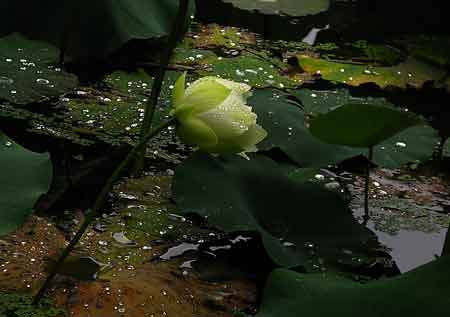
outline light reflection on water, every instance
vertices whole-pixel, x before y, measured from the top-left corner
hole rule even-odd
[[[376,229],[376,226],[373,220],[369,220],[366,227],[376,234],[380,243],[388,248],[390,254],[402,273],[406,272],[432,261],[436,259],[437,256],[441,256],[446,237],[447,228],[443,228],[439,231],[427,232],[416,230],[397,229],[395,233],[390,233]],[[363,208],[360,207],[353,210],[354,217],[362,224],[362,217],[364,213]]]
[[[369,222],[367,226],[370,229],[378,236],[379,241],[390,249],[390,253],[402,273],[409,271],[417,267],[432,261],[438,256],[440,256],[442,252],[447,230],[443,228],[440,232],[428,233],[417,231],[399,230],[397,234],[393,235],[385,232],[374,230],[374,224]]]

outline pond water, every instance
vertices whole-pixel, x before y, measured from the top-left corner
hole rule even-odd
[[[434,260],[439,257],[442,253],[443,248],[447,231],[447,229],[444,229],[437,233],[426,233],[418,231],[414,231],[400,230],[395,236],[384,232],[375,230],[374,225],[369,223],[368,227],[376,233],[381,243],[385,245],[390,249],[390,253],[402,273],[409,271]]]

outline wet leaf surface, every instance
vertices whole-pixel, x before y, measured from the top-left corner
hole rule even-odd
[[[421,125],[409,128],[397,134],[376,146],[374,152],[374,162],[382,167],[393,168],[398,168],[407,163],[421,162],[425,162],[431,158],[438,145],[439,139],[438,132],[429,126]]]
[[[61,2],[53,0],[47,0],[43,3],[37,2],[6,0],[1,3],[2,20],[5,22],[0,31],[3,35],[15,31],[20,31],[30,36],[44,40],[59,46],[65,36],[66,53],[75,58],[98,57],[104,57],[116,50],[131,39],[146,39],[167,36],[170,31],[178,6],[178,2],[174,0],[167,1],[163,4],[156,0],[149,1],[131,0],[126,3],[108,0],[97,1],[93,3],[89,1],[71,1]],[[191,6],[191,15],[195,7]]]
[[[52,178],[52,168],[49,156],[48,154],[40,154],[29,151],[7,137],[0,130],[0,164],[2,171],[0,174],[0,182],[2,185],[2,189],[0,193],[0,212],[2,220],[0,226],[0,235],[4,235],[13,231],[23,223],[28,215],[32,213],[34,205],[39,197],[48,191]]]
[[[105,140],[109,140],[117,144],[129,141],[130,139],[135,142],[140,133],[140,127],[141,125],[153,82],[153,78],[140,68],[137,72],[131,72],[117,71],[107,76],[103,82],[108,88],[101,90],[93,89],[89,87],[84,88],[79,88],[74,95],[70,96],[64,100],[70,113],[70,118],[74,124],[80,128],[89,130],[99,135]],[[159,105],[156,111],[155,120],[156,124],[166,118],[170,109],[169,102],[172,88],[175,81],[181,73],[175,72],[169,72],[164,82],[164,86]]]
[[[316,115],[330,112],[330,111],[339,106],[346,104],[375,104],[386,105],[390,104],[383,98],[363,97],[353,97],[348,89],[320,90],[314,90],[306,88],[301,88],[291,92],[292,95],[299,99],[306,113],[312,115]]]
[[[257,146],[261,150],[269,150],[275,148],[280,148],[292,159],[299,164],[303,166],[313,166],[318,167],[330,164],[334,164],[357,155],[361,152],[360,148],[356,150],[348,147],[328,144],[323,142],[311,135],[306,126],[304,112],[296,105],[288,101],[285,95],[273,90],[259,90],[254,93],[253,97],[249,99],[249,103],[258,115],[258,120],[268,132],[268,137],[261,143]]]
[[[64,71],[58,64],[58,59],[59,51],[54,47],[42,42],[29,40],[17,34],[14,34],[0,39],[0,100],[5,100],[16,104],[25,105],[34,102],[38,102],[49,98],[56,97],[71,90],[78,85],[77,77]]]
[[[270,61],[248,55],[232,58],[217,59],[214,63],[213,61],[210,71],[201,72],[202,75],[217,75],[223,78],[239,82],[244,82],[254,87],[259,88],[268,87],[287,88],[295,86],[295,82],[284,76],[280,72]]]
[[[405,313],[411,316],[420,316],[424,315],[439,316],[447,312],[450,301],[447,294],[450,290],[447,282],[450,277],[450,272],[449,268],[450,258],[447,256],[406,274],[393,278],[362,284],[324,274],[302,274],[283,269],[275,270],[271,275],[264,294],[262,307],[258,317],[293,316],[305,315],[312,316],[347,316],[357,314],[374,317],[383,316],[396,316],[400,313]],[[407,292],[409,296],[398,296]],[[417,285],[422,285],[418,289]],[[414,288],[414,292],[409,291]],[[433,305],[428,304],[432,301]]]
[[[345,201],[337,194],[314,184],[294,182],[283,175],[275,163],[263,157],[252,157],[250,161],[238,157],[212,158],[204,154],[196,154],[177,169],[173,185],[175,198],[178,206],[185,212],[195,212],[207,218],[209,222],[228,232],[239,231],[256,231],[260,233],[267,252],[277,264],[287,267],[302,265],[310,270],[314,270],[310,256],[318,250],[319,256],[332,263],[341,257],[343,249],[361,251],[363,247],[371,238],[369,232],[355,222],[348,210]],[[195,180],[189,175],[196,175]]]
[[[224,0],[224,2],[231,3],[236,7],[248,10],[256,10],[266,14],[285,14],[293,16],[301,16],[315,14],[319,13],[328,9],[330,5],[330,0],[303,0],[299,1],[295,0],[282,0],[274,1],[254,0],[256,1],[248,0]]]
[[[325,114],[320,115],[313,119],[310,126],[310,130],[312,134],[321,140],[327,143],[343,145],[354,147],[367,148],[372,147],[392,137],[398,133],[406,129],[424,122],[419,117],[412,114],[389,107],[376,105],[362,104],[346,104],[340,106]]]

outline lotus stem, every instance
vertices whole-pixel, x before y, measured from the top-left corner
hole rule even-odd
[[[370,146],[368,150],[368,159],[365,176],[365,189],[364,196],[365,194],[364,203],[364,209],[363,224],[367,224],[368,220],[370,220],[369,201],[370,180],[370,175],[371,165],[373,157],[373,146]]]
[[[442,253],[442,256],[449,255],[450,255],[450,223],[447,231],[446,236]]]
[[[172,55],[177,45],[177,43],[182,33],[184,24],[187,18],[190,0],[179,0],[179,10],[169,37],[165,51],[161,58],[157,74],[153,83],[150,97],[147,103],[145,110],[144,119],[141,128],[141,137],[144,137],[148,131],[150,131],[156,108],[162,88],[165,75]],[[145,158],[145,150],[139,152],[135,164],[133,173],[136,175],[140,174],[143,170]]]

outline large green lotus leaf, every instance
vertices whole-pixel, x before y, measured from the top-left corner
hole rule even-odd
[[[287,100],[286,96],[273,90],[257,90],[249,100],[249,103],[258,116],[258,123],[262,125],[268,132],[268,137],[261,143],[257,145],[260,150],[269,150],[275,148],[279,148],[287,154],[292,159],[300,165],[308,167],[314,166],[318,167],[330,164],[334,164],[362,153],[359,149],[354,149],[349,147],[327,144],[312,136],[305,125],[305,116],[303,111]]]
[[[28,40],[21,36],[14,34],[0,39],[0,100],[3,99],[15,104],[27,104],[33,102],[40,101],[46,98],[60,95],[76,87],[78,83],[76,76],[69,74],[61,69],[57,64],[59,51],[54,47],[38,41]]]
[[[407,129],[382,142],[374,148],[373,161],[380,166],[390,168],[398,168],[407,163],[418,162],[423,162],[430,159],[437,146],[440,139],[438,132],[429,126],[423,125],[418,125]]]
[[[393,278],[362,284],[346,279],[324,274],[302,274],[284,269],[278,269],[271,273],[265,290],[261,309],[257,317],[296,317],[300,316],[317,317],[363,316],[370,317],[388,317],[407,316],[416,317],[431,316],[435,317],[448,315],[450,305],[450,257],[446,256],[410,272]]]
[[[374,146],[382,142],[400,132],[410,127],[422,123],[421,119],[411,113],[377,105],[361,104],[345,104],[325,114],[320,115],[313,119],[311,123],[310,130],[312,134],[326,143],[344,145],[354,147],[362,147],[366,148]]]
[[[254,155],[249,161],[239,156],[213,157],[203,153],[197,153],[177,168],[172,186],[175,200],[181,212],[196,213],[207,218],[210,223],[228,232],[239,231],[256,231],[260,233],[266,250],[276,264],[287,267],[302,265],[309,267],[309,256],[312,246],[317,246],[319,254],[331,263],[344,256],[342,250],[362,251],[364,245],[372,236],[368,230],[355,221],[345,202],[335,193],[315,184],[295,182],[286,176],[275,162],[263,156]]]
[[[330,4],[330,0],[277,0],[273,1],[261,0],[222,0],[225,2],[231,3],[235,6],[242,9],[249,10],[256,10],[266,14],[279,14],[281,13],[293,16],[302,16],[316,14],[328,10]]]
[[[437,131],[428,126],[414,126],[403,131],[382,142],[381,144],[375,147],[374,162],[383,167],[397,168],[406,163],[420,161],[424,161],[430,158],[434,151],[436,144],[439,140]],[[291,93],[300,100],[306,112],[314,115],[327,113],[337,108],[341,105],[349,103],[355,103],[368,105],[391,106],[384,98],[358,97],[354,97],[345,89],[340,89],[333,91],[323,91],[313,90],[302,88]],[[360,149],[361,154],[367,155],[367,150]]]
[[[178,0],[129,0],[125,1],[109,0],[67,0],[63,1],[53,0],[3,0],[0,4],[0,17],[2,21],[0,33],[21,32],[35,38],[48,41],[60,47],[64,39],[68,54],[74,58],[87,57],[102,57],[114,51],[132,39],[145,39],[168,36],[178,10]],[[191,15],[194,9],[194,1],[191,1]]]
[[[443,155],[447,157],[450,157],[450,138],[444,143],[443,148]]]
[[[288,177],[293,180],[293,181],[302,183],[306,182],[311,181],[316,178],[314,177],[322,172],[319,168],[296,168],[287,172]]]
[[[48,191],[52,177],[52,166],[48,154],[41,154],[30,152],[12,141],[0,132],[0,165],[1,169],[0,178],[1,189],[0,194],[0,235],[8,234],[13,231],[22,224],[25,219],[32,211],[33,206],[40,195]]]

